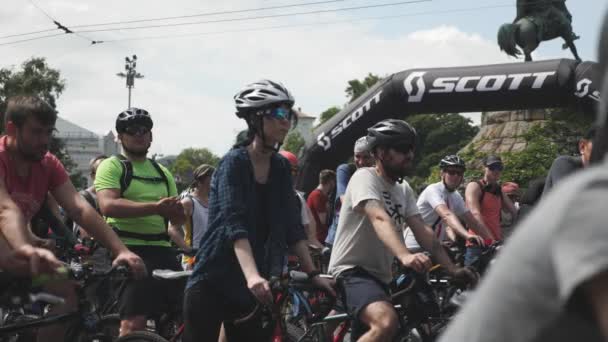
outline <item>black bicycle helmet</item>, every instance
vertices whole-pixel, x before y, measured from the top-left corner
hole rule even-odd
[[[458,167],[463,169],[467,168],[464,160],[457,155],[448,155],[441,159],[440,163],[439,164],[440,169],[444,169],[447,167]]]
[[[388,119],[380,122],[369,128],[368,129],[368,143],[371,149],[380,146],[394,147],[395,146],[406,146],[415,147],[417,138],[416,130],[409,124],[402,120],[392,119]]]
[[[133,125],[140,125],[152,130],[153,124],[151,117],[147,111],[139,108],[132,107],[124,111],[119,114],[116,120],[116,126],[115,126],[117,133],[124,133],[126,128]]]
[[[237,117],[242,118],[253,111],[276,104],[286,104],[292,107],[295,102],[294,98],[286,87],[280,83],[267,80],[260,80],[246,86],[234,96],[235,104],[237,111]]]

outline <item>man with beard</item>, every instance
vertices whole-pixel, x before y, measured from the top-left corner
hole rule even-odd
[[[0,239],[0,249],[4,255],[11,249],[17,252],[6,266],[6,271],[24,274],[34,274],[57,267],[60,263],[48,252],[31,246],[41,242],[31,231],[28,223],[40,208],[46,196],[49,192],[72,219],[112,252],[115,258],[113,263],[127,263],[136,275],[144,273],[144,266],[141,259],[127,249],[90,205],[76,191],[64,167],[58,159],[48,151],[50,141],[57,117],[57,112],[43,100],[33,96],[17,96],[8,99],[5,115],[6,136],[0,137],[0,228],[2,235]],[[74,288],[64,281],[56,281],[46,285],[45,291],[61,296],[66,300],[66,304],[55,306],[50,310],[52,314],[73,311],[76,307],[76,294]],[[48,341],[62,340],[63,325],[40,329],[39,340]]]
[[[158,269],[182,270],[170,243],[167,231],[168,221],[176,225],[182,225],[185,219],[183,207],[177,195],[177,190],[172,174],[165,168],[146,156],[151,143],[153,122],[148,112],[137,108],[129,108],[117,116],[116,123],[116,130],[125,155],[113,156],[103,161],[98,167],[95,182],[100,209],[109,224],[128,247],[132,251],[143,259],[148,272]],[[145,329],[146,317],[153,314],[179,312],[184,283],[177,281],[171,282],[156,280],[149,276],[141,280],[128,282],[120,299],[119,310],[121,321],[120,336],[136,331]]]
[[[483,245],[483,238],[491,238],[487,228],[473,216],[465,206],[464,200],[460,194],[456,191],[462,182],[466,166],[464,160],[457,155],[448,155],[441,160],[439,165],[441,172],[441,181],[427,186],[418,198],[417,205],[425,223],[431,227],[440,241],[450,240],[454,242],[457,236],[476,245]],[[405,241],[407,248],[411,251],[421,250],[421,248],[410,228],[405,230]],[[475,234],[468,232],[462,224],[461,219],[469,226],[474,228]]]
[[[356,171],[348,184],[340,214],[340,220],[330,261],[329,268],[330,273],[338,278],[339,287],[344,296],[343,301],[348,311],[355,319],[353,330],[353,339],[360,341],[391,341],[398,329],[399,321],[390,299],[387,289],[392,277],[391,266],[395,257],[402,265],[411,268],[418,272],[426,272],[431,266],[431,260],[422,253],[413,254],[405,246],[402,233],[404,223],[409,225],[417,239],[453,277],[473,281],[477,281],[477,275],[470,270],[454,266],[431,229],[424,222],[417,208],[414,194],[410,187],[406,185],[406,191],[398,184],[412,167],[417,133],[406,121],[390,119],[382,121],[368,129],[368,141],[371,151],[375,158],[375,167],[364,167]],[[363,335],[361,328],[369,328]]]

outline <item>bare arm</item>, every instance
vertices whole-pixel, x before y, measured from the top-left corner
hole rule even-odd
[[[171,220],[168,229],[168,234],[172,241],[181,249],[186,251],[192,248],[186,243],[183,231],[180,225],[176,224]],[[184,209],[184,213],[186,217],[191,217],[193,210],[193,205],[190,199],[183,198],[181,202]],[[191,228],[194,229],[194,227]]]
[[[604,272],[583,285],[584,292],[593,311],[597,323],[605,339],[608,340],[608,272]]]
[[[159,214],[157,202],[148,202],[144,203],[136,202],[123,198],[121,198],[119,189],[104,189],[97,192],[98,201],[100,210],[103,215],[118,218],[124,218],[146,216]]]
[[[394,255],[400,260],[412,254],[401,240],[398,234],[397,228],[390,217],[387,213],[382,203],[377,200],[367,200],[363,205],[362,209],[371,223],[378,237],[390,251]]]
[[[444,204],[441,204],[434,208],[435,211],[446,225],[450,227],[455,234],[461,237],[466,240],[471,236],[466,229],[461,223],[457,216]]]
[[[307,214],[309,218],[309,224],[304,225],[304,227],[309,243],[313,244],[314,245],[322,247],[323,243],[318,241],[316,237],[317,236],[316,231],[317,227],[316,226],[316,222],[309,207],[306,204],[304,207],[307,212]]]
[[[486,233],[483,233],[487,236],[482,235],[485,238],[491,238],[492,240],[496,240],[496,237],[488,230],[483,218],[481,214],[480,201],[482,190],[480,186],[476,182],[472,182],[467,185],[465,192],[466,204],[475,220],[483,224],[486,229]]]
[[[237,259],[245,277],[248,280],[257,277],[261,277],[257,268],[250,243],[247,238],[242,238],[234,241],[234,249]]]
[[[453,229],[452,228],[448,226],[446,230],[446,235],[447,237],[450,241],[455,242],[457,240],[457,236]]]
[[[106,223],[89,204],[76,190],[69,180],[51,192],[54,197],[67,213],[78,225],[82,227],[91,235],[107,248],[111,250],[116,255],[128,251],[127,247],[122,243],[118,237]]]
[[[12,248],[16,248],[23,245],[30,244],[30,238],[31,232],[28,227],[22,212],[18,206],[13,201],[8,193],[3,179],[0,179],[0,230],[2,234]]]
[[[502,203],[505,208],[513,215],[513,219],[515,220],[517,216],[518,212],[518,211],[514,204],[511,200],[506,194],[502,193]]]
[[[416,239],[440,264],[450,272],[456,268],[439,241],[435,236],[431,228],[425,224],[420,215],[415,215],[407,218],[406,221],[408,225],[411,229]]]

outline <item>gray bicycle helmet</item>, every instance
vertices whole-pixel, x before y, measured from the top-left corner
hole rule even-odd
[[[458,167],[463,169],[467,168],[464,160],[457,155],[449,155],[447,156],[446,156],[442,159],[441,160],[439,164],[440,169],[444,169],[447,167]]]
[[[115,126],[117,133],[124,133],[126,128],[133,125],[140,125],[152,130],[153,124],[151,117],[147,111],[139,108],[132,107],[120,113],[117,117]]]
[[[368,143],[371,149],[372,149],[378,146],[397,147],[415,147],[417,138],[416,130],[409,124],[402,120],[392,119],[388,119],[380,122],[369,128],[368,129]]]
[[[237,111],[237,116],[241,118],[253,110],[259,109],[277,104],[286,104],[291,106],[296,102],[287,88],[280,83],[264,79],[248,85],[234,96],[235,104]]]

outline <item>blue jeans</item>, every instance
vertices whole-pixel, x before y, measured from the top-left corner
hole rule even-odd
[[[472,247],[468,247],[465,254],[465,261],[464,259],[465,266],[471,266],[479,257],[482,253],[482,249],[479,247],[474,246]]]

